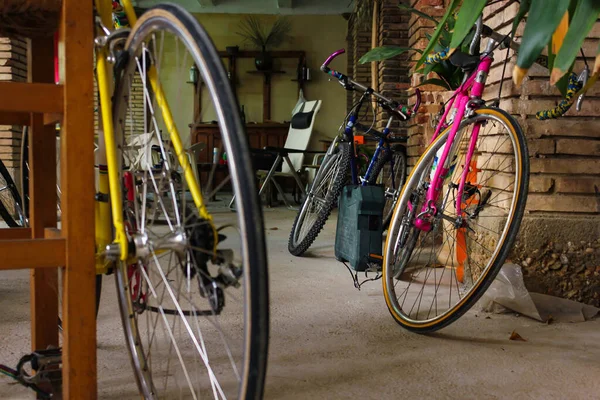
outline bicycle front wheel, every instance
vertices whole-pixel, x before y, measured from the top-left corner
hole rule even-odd
[[[293,224],[288,244],[288,250],[292,255],[299,256],[305,253],[315,240],[325,224],[340,195],[346,180],[350,165],[350,144],[342,142],[338,144],[333,153],[327,156],[320,167],[302,204]]]
[[[425,212],[426,196],[435,168],[433,160],[447,142],[449,127],[428,148],[416,164],[403,190],[393,215],[384,250],[383,275],[384,296],[390,313],[399,324],[410,330],[423,333],[437,330],[453,322],[471,308],[490,285],[506,259],[518,232],[526,201],[529,176],[528,155],[523,133],[515,120],[501,109],[478,109],[473,116],[462,122],[452,148],[453,165],[446,177],[435,204],[428,203],[432,212]],[[458,188],[465,168],[467,173],[459,210],[457,206]],[[470,140],[479,131],[471,161],[466,164]],[[429,224],[429,229],[418,229],[415,223],[419,218]]]
[[[132,238],[136,262],[122,263],[115,273],[124,330],[140,392],[146,399],[175,398],[256,399],[262,396],[266,369],[268,342],[268,278],[263,222],[246,139],[235,99],[219,56],[208,35],[195,19],[181,7],[174,5],[161,5],[144,13],[131,31],[124,48],[127,59],[122,71],[118,71],[114,105],[115,134],[122,159],[123,199],[127,234]],[[231,214],[224,204],[199,203],[194,187],[200,175],[185,168],[195,162],[190,150],[189,125],[192,121],[192,108],[181,99],[191,99],[193,93],[190,89],[188,97],[181,95],[190,87],[186,82],[192,64],[197,66],[214,108],[203,105],[204,112],[214,112],[227,155],[227,171],[232,180],[229,188],[236,196],[236,214]],[[179,139],[184,150],[175,150]]]

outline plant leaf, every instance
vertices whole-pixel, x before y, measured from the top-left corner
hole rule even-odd
[[[565,97],[567,91],[569,80],[570,75],[574,67],[574,62],[570,67],[568,73],[566,74],[555,83],[555,85],[558,89],[563,97]]]
[[[600,2],[596,0],[579,0],[578,5],[573,16],[569,29],[564,38],[565,45],[561,47],[557,54],[551,74],[551,83],[553,84],[566,74],[568,69],[573,63],[582,44],[585,38],[593,27],[600,13]]]
[[[429,84],[442,87],[446,89],[447,90],[451,90],[450,86],[444,81],[442,79],[430,78],[432,79],[427,79],[422,82],[421,84],[417,85],[418,86],[428,85]]]
[[[361,57],[359,61],[362,64],[375,61],[380,61],[392,58],[408,51],[413,51],[420,52],[420,50],[414,49],[408,47],[386,46],[380,46],[372,49]]]
[[[569,13],[570,12],[566,11],[557,27],[552,36],[552,45],[551,47],[553,54],[557,54],[562,46],[564,41],[565,36],[569,28]]]
[[[463,41],[467,35],[482,12],[488,0],[464,0],[462,5],[459,11],[457,19],[454,27],[454,31],[450,45],[450,50],[449,54],[452,54]]]
[[[513,22],[512,32],[513,36],[518,26],[521,21],[525,16],[529,10],[531,5],[531,0],[521,0],[518,12],[517,13]]]
[[[414,14],[422,18],[432,21],[437,24],[438,22],[435,18],[421,11],[414,8],[412,8],[404,4],[401,3],[397,6],[401,9],[405,10]]]
[[[444,15],[438,24],[427,47],[423,52],[421,57],[415,66],[415,69],[418,69],[423,63],[428,55],[436,44],[439,37],[449,16],[450,16],[459,3],[459,0],[452,0],[450,4],[446,7],[446,11]]]
[[[532,0],[530,11],[518,54],[517,61],[517,65],[514,70],[513,77],[516,85],[520,85],[524,76],[548,42],[549,39],[561,20],[569,4],[569,1],[559,0]]]

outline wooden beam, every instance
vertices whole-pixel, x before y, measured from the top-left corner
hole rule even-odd
[[[94,134],[93,45],[94,41],[93,2],[77,0],[62,0],[61,22],[59,31],[61,52],[60,57],[64,82],[63,121],[61,127],[61,209],[62,213],[61,230],[67,243],[66,260],[62,283],[63,368],[63,398],[96,400],[97,393],[96,325],[95,314],[95,271],[94,146]]]
[[[277,5],[279,9],[284,8],[293,8],[293,0],[277,0]]]
[[[31,228],[6,228],[4,229],[0,229],[0,240],[8,240],[27,239],[31,238]]]
[[[15,125],[28,126],[30,123],[30,114],[26,112],[12,112],[0,111],[0,125]]]
[[[2,261],[0,264],[0,270],[39,268],[54,268],[65,265],[66,240],[62,239],[20,239],[18,240],[4,240],[0,241],[0,254],[2,254]]]
[[[56,198],[56,145],[55,128],[44,124],[44,114],[31,114],[31,128],[29,132],[29,220],[32,232],[32,238],[41,239],[45,237],[45,227],[57,227]],[[30,271],[30,294],[32,350],[47,349],[49,345],[59,347],[57,322],[58,318],[58,268],[34,269]],[[34,38],[29,42],[28,63],[29,82],[54,84],[54,42],[53,35],[45,38]]]
[[[60,229],[54,228],[46,228],[44,231],[44,237],[47,238],[62,238],[62,232]]]
[[[0,82],[0,109],[6,112],[11,111],[22,112],[45,113],[63,113],[63,86],[50,83],[33,83],[11,82]]]

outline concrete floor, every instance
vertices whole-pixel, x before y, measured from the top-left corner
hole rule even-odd
[[[572,324],[542,324],[526,318],[506,315],[488,315],[472,311],[451,326],[434,335],[422,336],[406,332],[394,322],[386,309],[379,281],[366,284],[360,292],[354,289],[348,270],[333,258],[335,218],[325,227],[310,255],[304,258],[295,258],[287,252],[287,240],[295,213],[281,208],[265,211],[270,261],[271,295],[271,342],[266,399],[416,399],[420,398],[449,399],[598,399],[600,386],[600,321]],[[98,355],[99,397],[103,399],[137,399],[118,314],[112,277],[105,277],[101,308],[98,320]],[[14,366],[20,356],[29,349],[28,273],[24,271],[2,272],[0,283],[0,362]],[[0,375],[0,399],[34,398],[30,393]],[[515,329],[527,342],[507,340]],[[232,218],[234,214],[223,214],[223,218]]]

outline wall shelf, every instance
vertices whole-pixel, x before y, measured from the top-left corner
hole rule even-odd
[[[235,94],[237,97],[237,59],[242,58],[254,58],[262,53],[261,51],[239,51],[235,53],[230,53],[226,51],[218,51],[219,56],[228,60],[228,73],[229,79]],[[253,75],[264,75],[263,90],[263,121],[269,121],[271,118],[271,76],[277,74],[284,74],[288,72],[280,70],[261,71],[253,70],[246,73]],[[271,51],[269,53],[273,59],[280,58],[294,58],[298,60],[298,65],[305,64],[305,51]],[[201,104],[202,82],[195,84],[194,109],[194,120],[197,125],[201,119]],[[298,82],[298,90],[304,90],[304,83],[307,81],[295,79],[294,81]]]

